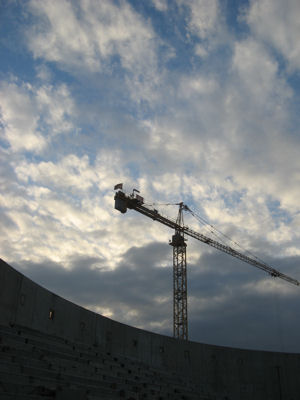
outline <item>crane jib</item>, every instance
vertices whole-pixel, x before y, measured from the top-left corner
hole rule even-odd
[[[208,237],[185,226],[180,226],[174,221],[161,215],[157,210],[148,208],[138,199],[132,195],[128,196],[123,191],[118,191],[115,195],[115,209],[119,210],[122,213],[126,213],[127,209],[133,209],[142,214],[165,225],[191,237],[219,250],[268,273],[273,277],[278,277],[295,285],[299,286],[300,282],[278,271],[267,264],[245,255]]]

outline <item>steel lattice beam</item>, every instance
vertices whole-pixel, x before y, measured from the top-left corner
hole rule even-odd
[[[187,305],[187,279],[186,256],[186,244],[182,235],[175,234],[171,243],[170,243],[173,247],[173,337],[180,339],[188,340],[188,328]]]

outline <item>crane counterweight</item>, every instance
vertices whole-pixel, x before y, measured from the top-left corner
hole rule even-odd
[[[115,196],[115,209],[116,209],[122,213],[124,213],[123,214],[127,212],[127,206],[126,199],[123,198],[119,196]]]

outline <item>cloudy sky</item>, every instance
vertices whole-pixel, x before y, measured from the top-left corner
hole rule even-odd
[[[168,244],[173,231],[133,211],[123,215],[114,209],[114,185],[122,181],[128,194],[137,187],[148,203],[173,203],[184,201],[203,218],[278,270],[300,280],[300,130],[300,4],[298,0],[30,0],[1,0],[0,8],[0,257],[32,279],[58,294],[90,309],[117,320],[156,332],[172,335],[172,249]],[[282,351],[300,351],[300,288],[276,279],[255,268],[190,239],[188,245],[189,336],[191,340],[230,346]],[[200,232],[209,235],[211,230],[186,214],[185,223]],[[177,214],[177,206],[159,206],[160,211],[174,218]]]

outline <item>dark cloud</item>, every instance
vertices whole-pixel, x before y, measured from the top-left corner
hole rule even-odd
[[[278,288],[273,288],[274,278],[268,278],[265,273],[232,257],[215,252],[208,252],[203,254],[197,263],[188,265],[189,329],[191,340],[221,345],[258,349],[282,351],[299,351],[298,334],[300,327],[300,294],[299,289],[281,280]],[[17,267],[33,280],[60,295],[88,308],[94,309],[98,308],[111,310],[113,319],[135,326],[165,334],[172,335],[172,281],[171,254],[169,246],[159,243],[152,243],[143,247],[132,247],[123,256],[116,269],[112,270],[107,268],[102,258],[73,256],[68,269],[59,264],[48,261],[38,264],[27,262],[19,263]],[[278,266],[287,273],[297,273],[300,257],[291,257],[277,261]],[[161,266],[169,263],[170,267]],[[266,281],[265,286],[260,285]]]
[[[149,327],[154,322],[162,323],[167,318],[172,318],[167,313],[171,310],[172,294],[172,269],[160,266],[166,258],[166,254],[170,257],[168,245],[163,245],[159,243],[153,243],[143,248],[133,247],[126,252],[115,270],[108,269],[103,258],[73,256],[67,269],[62,265],[48,261],[37,263],[26,262],[15,265],[28,277],[57,294],[88,308],[94,308],[98,307],[111,310],[114,319],[137,326]],[[130,321],[128,315],[132,315]]]
[[[300,293],[299,288],[281,280],[270,277],[258,269],[227,256],[210,253],[201,257],[199,264],[205,268],[190,266],[190,325],[191,339],[208,343],[247,348],[282,351],[300,351],[298,340],[299,324],[299,317]],[[297,269],[299,274],[299,267],[300,257],[291,257],[279,260],[275,259],[269,260],[271,265],[277,265],[281,271],[297,278]],[[273,287],[275,281],[279,286]]]

